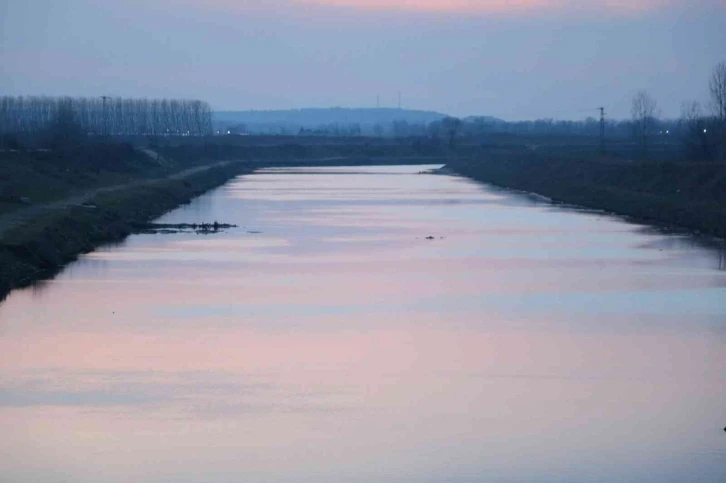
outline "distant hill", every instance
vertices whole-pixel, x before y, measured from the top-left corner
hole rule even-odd
[[[250,133],[296,133],[301,129],[309,130],[328,129],[332,126],[348,127],[354,125],[358,125],[363,133],[372,132],[378,125],[388,132],[394,122],[404,122],[414,125],[425,125],[448,116],[439,112],[388,108],[308,108],[296,110],[244,111],[218,111],[213,113],[213,120],[216,128],[221,130],[241,125]]]

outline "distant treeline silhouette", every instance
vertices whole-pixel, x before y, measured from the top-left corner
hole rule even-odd
[[[208,103],[197,100],[112,98],[108,97],[81,98],[37,96],[1,96],[0,101],[0,135],[27,134],[41,134],[59,123],[72,123],[79,126],[84,134],[93,135],[161,135],[204,136],[212,133],[212,110]]]

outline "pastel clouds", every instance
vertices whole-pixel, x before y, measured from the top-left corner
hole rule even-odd
[[[450,14],[477,17],[495,16],[502,17],[533,15],[544,15],[562,17],[583,17],[610,18],[640,16],[676,9],[681,12],[704,8],[711,10],[726,10],[726,2],[722,0],[155,0],[159,2],[170,2],[175,5],[182,3],[229,13],[238,12],[272,12],[281,16],[303,12],[305,16],[323,15],[328,18],[328,10],[389,13]]]
[[[311,4],[328,6],[351,7],[360,9],[379,10],[458,12],[483,13],[495,13],[499,14],[540,11],[544,12],[561,11],[574,13],[578,12],[607,11],[617,13],[629,13],[645,11],[676,5],[680,2],[674,0],[290,0],[294,3]]]

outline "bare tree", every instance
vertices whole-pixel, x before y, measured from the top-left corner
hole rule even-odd
[[[447,133],[449,147],[453,148],[455,145],[455,141],[457,137],[459,129],[461,128],[462,122],[460,119],[452,117],[447,117],[441,121],[442,128]]]
[[[636,138],[640,144],[644,160],[648,155],[648,142],[655,129],[657,112],[657,103],[646,91],[642,90],[637,92],[633,99],[632,104],[631,111],[634,129]]]
[[[726,62],[720,62],[714,69],[709,83],[713,112],[714,114],[718,138],[719,159],[726,162]]]
[[[686,156],[695,160],[706,160],[711,158],[713,154],[712,143],[709,142],[710,137],[708,133],[709,123],[707,117],[703,115],[700,104],[695,100],[690,102],[684,102],[681,107],[680,129],[682,140],[686,149]]]
[[[72,118],[74,124],[81,126],[83,133],[97,135],[143,135],[154,136],[165,135],[204,136],[212,133],[212,111],[208,103],[202,101],[130,99],[104,97],[93,98],[12,97],[3,95],[0,99],[0,136],[24,134],[35,135],[46,132],[51,127],[57,130],[59,121],[69,126],[68,120]]]
[[[82,126],[79,121],[77,112],[76,112],[73,99],[69,98],[63,98],[57,100],[56,110],[51,121],[48,126],[48,131],[50,144],[53,149],[68,149],[79,145],[85,137],[85,133]]]

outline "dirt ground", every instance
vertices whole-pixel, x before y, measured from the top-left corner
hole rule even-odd
[[[38,217],[52,212],[64,210],[87,203],[99,194],[150,184],[166,179],[181,179],[198,172],[230,163],[229,161],[184,168],[158,156],[154,153],[143,152],[140,156],[130,157],[127,163],[114,169],[90,168],[77,163],[58,162],[41,152],[31,153],[5,153],[0,153],[0,242],[6,233]]]

